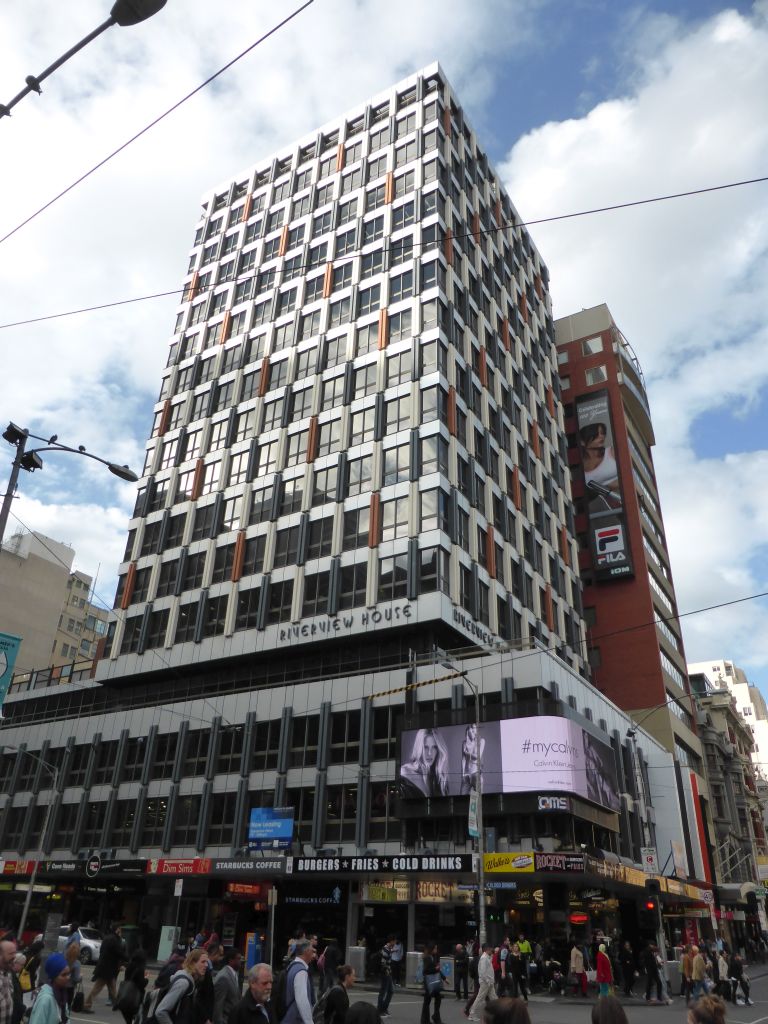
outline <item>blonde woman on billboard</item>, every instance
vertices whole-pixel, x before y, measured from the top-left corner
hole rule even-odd
[[[449,794],[448,775],[448,753],[446,744],[439,730],[433,729],[421,729],[416,732],[410,761],[403,763],[400,774],[402,782],[424,796],[431,797],[445,796]]]
[[[478,736],[478,730],[475,723],[471,723],[466,726],[465,737],[462,747],[461,795],[466,795],[478,789],[479,766],[481,762],[486,741]]]

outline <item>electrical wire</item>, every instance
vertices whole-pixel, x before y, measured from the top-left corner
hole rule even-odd
[[[524,227],[560,221],[687,197],[768,181],[767,176],[758,178],[734,182],[650,198],[628,201],[608,206],[561,214],[517,223],[508,221],[494,227],[450,235],[453,241],[494,234],[500,231],[510,229],[514,231]],[[189,290],[189,284],[182,287],[46,315],[0,324],[1,330],[64,318],[177,295],[182,295]],[[351,262],[363,253],[363,249],[356,249],[330,262],[336,268]],[[236,285],[257,277],[263,268],[259,267],[252,272],[236,276],[232,281],[223,283]],[[402,249],[402,244],[397,242],[384,245],[381,251],[386,254],[395,249]],[[294,270],[320,269],[308,262],[292,266]],[[421,248],[427,243],[412,243],[413,251]]]
[[[257,47],[277,32],[311,5],[315,0],[308,0],[287,16],[244,50],[175,103],[143,128],[114,150],[29,216],[0,238],[0,245],[6,241],[103,166],[167,117],[195,95],[214,81]]]

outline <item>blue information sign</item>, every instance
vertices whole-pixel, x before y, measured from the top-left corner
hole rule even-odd
[[[250,849],[287,849],[291,847],[293,836],[294,808],[252,808],[250,814],[248,836],[248,845]]]
[[[0,632],[0,710],[3,703],[12,679],[17,654],[22,641],[20,637]]]

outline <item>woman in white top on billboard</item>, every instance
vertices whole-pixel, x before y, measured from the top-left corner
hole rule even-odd
[[[479,768],[485,746],[485,739],[478,736],[478,731],[476,723],[469,723],[466,728],[464,741],[462,747],[462,770],[461,795],[467,795],[474,791],[478,791]]]
[[[435,729],[419,729],[415,737],[410,760],[402,765],[400,774],[403,782],[417,790],[421,794],[428,797],[448,796],[449,792],[448,775],[448,753],[447,746],[439,730]]]

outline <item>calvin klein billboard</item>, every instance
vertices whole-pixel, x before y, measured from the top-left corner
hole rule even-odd
[[[482,759],[483,793],[570,793],[614,811],[620,807],[615,759],[612,748],[569,719],[552,716],[543,716],[482,723],[478,735],[474,724],[404,731],[401,738],[400,784],[403,798],[415,798],[468,795],[477,788],[479,763]]]
[[[589,520],[589,531],[596,579],[608,579],[630,577],[634,575],[623,507],[624,503],[615,451],[608,391],[602,391],[576,400],[579,447],[584,474]]]

